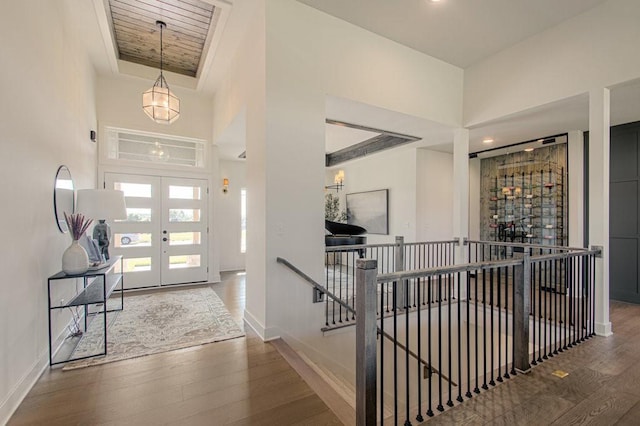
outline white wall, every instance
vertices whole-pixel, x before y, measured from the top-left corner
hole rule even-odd
[[[55,223],[52,203],[54,178],[59,165],[64,164],[68,166],[77,187],[93,187],[96,180],[96,145],[89,140],[89,130],[97,128],[94,89],[94,72],[82,45],[82,34],[77,34],[76,27],[69,17],[75,8],[93,8],[92,2],[62,1],[50,2],[23,1],[5,3],[0,18],[0,92],[3,100],[0,104],[0,164],[5,180],[2,191],[3,206],[2,215],[4,243],[0,263],[3,277],[0,283],[0,422],[4,424],[48,363],[47,277],[60,270],[62,253],[70,243],[69,235],[60,233]]]
[[[301,280],[274,262],[277,256],[285,257],[318,281],[322,279],[323,231],[322,227],[324,166],[325,94],[350,99],[444,123],[460,124],[462,71],[291,0],[278,0],[267,3],[266,16],[266,109],[267,125],[263,144],[267,149],[262,159],[250,155],[250,140],[247,152],[249,170],[253,161],[264,161],[266,171],[260,183],[265,192],[266,219],[264,251],[257,255],[267,261],[264,278],[267,288],[264,338],[284,334],[293,345],[312,343],[320,325],[306,319],[304,314],[309,308],[310,291]],[[355,162],[346,178],[348,192],[388,187],[389,178],[385,173],[389,163],[402,164],[392,171],[397,179],[407,179],[389,194],[399,201],[390,203],[398,210],[390,211],[391,233],[404,234],[408,240],[415,240],[415,171],[407,173],[406,168],[415,169],[415,157],[400,150],[386,153],[384,161],[372,155],[369,167],[376,171],[374,176],[359,177],[365,168]],[[248,275],[251,268],[252,252],[248,257]],[[422,90],[430,96],[414,96]],[[406,160],[387,160],[396,155]],[[248,311],[251,296],[248,291]],[[249,178],[249,192],[253,189]]]
[[[610,0],[589,11],[500,52],[465,70],[464,105],[464,117],[465,127],[565,98],[589,92],[593,88],[606,87],[623,82],[640,78],[640,56],[635,54],[640,38],[640,3],[636,0]]]
[[[214,141],[222,134],[239,114],[246,114],[246,172],[245,176],[248,193],[247,202],[247,219],[246,290],[247,294],[245,318],[255,329],[264,329],[266,290],[265,291],[266,261],[264,256],[266,208],[263,184],[265,179],[265,166],[263,160],[266,151],[265,136],[266,121],[265,116],[266,77],[265,60],[265,17],[264,2],[259,2],[251,7],[247,8],[249,2],[241,2],[228,19],[236,19],[235,14],[245,15],[248,22],[247,31],[236,52],[236,56],[232,59],[228,73],[214,96],[213,113]]]
[[[418,149],[416,157],[417,161],[417,212],[416,217],[418,241],[437,241],[450,240],[454,237],[453,224],[453,154],[439,152],[426,149]]]
[[[344,189],[339,193],[341,210],[346,210],[346,194],[384,189],[388,189],[388,205],[389,234],[385,235],[367,234],[367,243],[372,244],[394,242],[396,236],[404,236],[407,242],[415,241],[416,219],[416,172],[415,149],[394,149],[369,156],[328,169],[326,173],[327,184],[333,181],[333,177],[338,170],[343,170],[345,174]]]
[[[142,93],[150,88],[155,82],[136,77],[124,76],[115,77],[107,76],[99,76],[97,80],[96,97],[98,120],[100,125],[98,143],[100,151],[98,185],[102,182],[104,172],[114,172],[200,178],[209,180],[210,193],[209,202],[209,269],[208,278],[210,282],[219,281],[219,258],[218,233],[221,229],[217,226],[215,213],[217,197],[216,189],[220,187],[213,177],[217,175],[218,162],[217,151],[211,144],[213,132],[212,122],[213,112],[213,97],[192,90],[171,86],[171,77],[166,75],[170,88],[180,99],[181,113],[179,119],[170,125],[156,123],[145,114],[141,105]],[[131,163],[127,166],[123,166],[115,160],[105,160],[107,138],[104,131],[106,126],[200,139],[206,141],[206,165],[204,169],[184,168],[168,165],[148,165]]]
[[[170,125],[156,123],[145,114],[142,108],[142,93],[152,87],[154,81],[122,75],[117,77],[99,76],[97,83],[97,109],[100,126],[112,126],[151,132],[202,139],[211,142],[213,133],[212,122],[213,112],[212,97],[187,89],[171,85],[170,76],[166,76],[171,89],[180,99],[180,118]]]
[[[245,162],[239,161],[220,161],[219,166],[219,178],[214,183],[214,191],[219,192],[218,201],[218,217],[216,225],[220,228],[218,233],[220,256],[220,270],[225,271],[245,269],[245,254],[240,252],[241,230],[241,189],[246,189],[246,167]],[[226,194],[222,193],[221,186],[223,178],[229,178],[229,188]]]

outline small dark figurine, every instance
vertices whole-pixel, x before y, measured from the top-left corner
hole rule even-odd
[[[103,256],[105,260],[109,260],[110,256],[108,250],[111,237],[111,230],[109,225],[105,223],[105,220],[99,220],[99,223],[94,227],[93,234],[93,238],[98,241],[99,246],[101,255]]]

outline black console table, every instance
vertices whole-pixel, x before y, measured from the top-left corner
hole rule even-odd
[[[49,357],[51,366],[81,359],[107,355],[107,312],[122,311],[124,298],[123,288],[123,263],[122,256],[113,256],[102,268],[88,271],[83,274],[75,275],[69,275],[61,271],[48,278],[49,338]],[[81,340],[87,333],[89,324],[98,315],[102,316],[104,326],[99,330],[92,331],[92,333],[101,333],[103,338],[103,350],[87,355],[74,357],[74,351]],[[66,337],[58,348],[53,347],[57,339],[52,335],[54,322],[64,325],[65,317],[61,312],[65,310],[70,310],[72,317],[67,324],[73,324]],[[107,308],[107,302],[114,291],[120,291],[119,306],[112,308]]]

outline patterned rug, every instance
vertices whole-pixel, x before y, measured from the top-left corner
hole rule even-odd
[[[140,295],[126,296],[124,300],[124,310],[107,314],[108,330],[107,355],[71,362],[64,367],[65,370],[79,368],[143,356],[245,336],[241,328],[233,319],[221,300],[211,288],[200,288],[153,293]],[[74,352],[72,358],[103,352],[103,315],[96,315]]]

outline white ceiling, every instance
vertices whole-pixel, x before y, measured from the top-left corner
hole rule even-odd
[[[297,0],[303,3],[380,35],[451,64],[464,68],[542,31],[557,25],[592,8],[606,0],[443,0],[437,3],[429,0]]]
[[[303,3],[452,64],[464,67],[477,62],[536,33],[556,25],[601,3],[606,0],[443,0],[437,4],[427,0],[297,0]],[[488,148],[480,141],[488,135],[495,140],[491,147],[510,144],[564,132],[568,130],[588,130],[588,97],[582,95],[470,128],[470,152]],[[453,130],[439,124],[343,99],[327,98],[326,104],[327,118],[389,131],[420,137],[421,141],[405,145],[411,147],[421,146],[444,151],[452,151]],[[172,85],[187,87],[211,95],[221,81],[254,12],[253,0],[203,0],[225,9],[226,22],[218,40],[210,46],[207,60],[212,61],[195,83],[184,76],[171,76]],[[85,28],[91,57],[99,73],[119,74],[118,65],[105,21],[104,0],[93,0],[93,8],[86,2],[79,2],[77,23]],[[619,124],[640,119],[640,81],[611,89],[611,124]],[[216,142],[222,158],[236,159],[244,149],[244,115],[237,118]],[[327,125],[327,152],[332,152],[371,137],[345,127]],[[152,69],[147,78],[154,79],[158,73]]]

